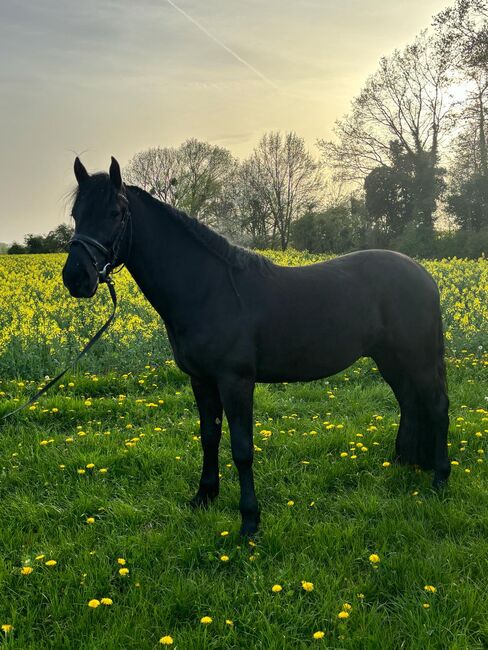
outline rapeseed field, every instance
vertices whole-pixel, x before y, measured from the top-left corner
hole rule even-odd
[[[148,649],[166,646],[184,650],[242,648],[284,649],[319,648],[378,649],[488,648],[488,474],[485,461],[488,416],[488,260],[425,261],[441,288],[451,406],[450,453],[453,472],[447,492],[432,493],[429,474],[394,465],[392,454],[399,414],[395,399],[370,360],[363,359],[339,375],[306,384],[258,386],[255,404],[255,477],[263,515],[259,536],[250,542],[239,538],[238,481],[231,459],[226,425],[221,447],[221,495],[207,511],[193,511],[186,505],[197,488],[201,462],[198,417],[188,380],[175,366],[161,322],[125,270],[115,277],[121,306],[113,328],[81,365],[33,407],[0,424],[0,646],[23,649]],[[104,287],[90,302],[71,299],[61,282],[62,255],[0,257],[0,416],[19,404],[75,354],[108,315],[111,303]],[[307,264],[319,258],[293,252],[265,252],[279,264]]]

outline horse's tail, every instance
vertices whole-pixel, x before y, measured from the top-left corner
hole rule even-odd
[[[445,342],[443,326],[442,316],[439,310],[438,337],[438,351],[437,368],[440,384],[447,395],[448,386],[447,379],[446,365],[445,360]]]

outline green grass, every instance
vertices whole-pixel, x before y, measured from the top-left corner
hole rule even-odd
[[[255,406],[255,476],[262,512],[262,527],[254,548],[239,537],[238,483],[225,430],[221,448],[221,495],[207,511],[192,511],[187,505],[198,484],[201,456],[196,411],[188,381],[170,362],[135,375],[77,375],[41,400],[36,410],[17,415],[1,427],[0,474],[0,624],[13,624],[14,632],[3,636],[3,648],[157,649],[160,637],[170,634],[179,649],[228,648],[299,649],[308,647],[366,649],[486,648],[488,644],[488,476],[481,452],[488,432],[488,357],[468,356],[448,362],[451,404],[451,458],[456,461],[447,493],[439,496],[430,490],[430,475],[382,463],[391,460],[398,415],[396,401],[369,361],[363,360],[344,373],[317,383],[257,387]],[[0,415],[30,394],[37,384],[4,378]],[[89,599],[113,598],[113,605],[88,608]],[[350,442],[362,443],[368,450],[351,459]],[[345,602],[353,605],[348,619],[342,622],[337,616]],[[129,576],[119,577],[117,558],[126,558]],[[314,591],[304,592],[300,581],[313,581]],[[373,552],[382,559],[375,569],[368,559]],[[23,564],[35,568],[30,575],[20,575]],[[311,638],[318,629],[326,633],[321,641]],[[208,627],[199,622],[203,615],[214,620]],[[437,593],[425,593],[424,585],[435,585]],[[43,564],[48,558],[58,561],[51,569]],[[274,584],[283,585],[280,594],[270,591]]]

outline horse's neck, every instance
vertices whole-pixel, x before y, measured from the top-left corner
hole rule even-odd
[[[222,272],[222,267],[210,252],[191,235],[185,228],[169,215],[161,214],[144,206],[140,200],[135,200],[131,202],[132,224],[132,246],[126,266],[143,293],[168,325],[185,325],[184,320],[194,318],[199,306],[218,283],[219,276]]]

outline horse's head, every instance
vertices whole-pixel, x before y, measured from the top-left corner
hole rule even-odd
[[[77,156],[74,165],[74,172],[78,184],[72,209],[72,213],[75,223],[75,232],[71,242],[69,254],[63,269],[63,281],[73,297],[91,297],[95,294],[99,283],[114,266],[123,262],[124,245],[129,215],[128,204],[118,162],[112,157],[109,174],[101,173],[90,175]]]

